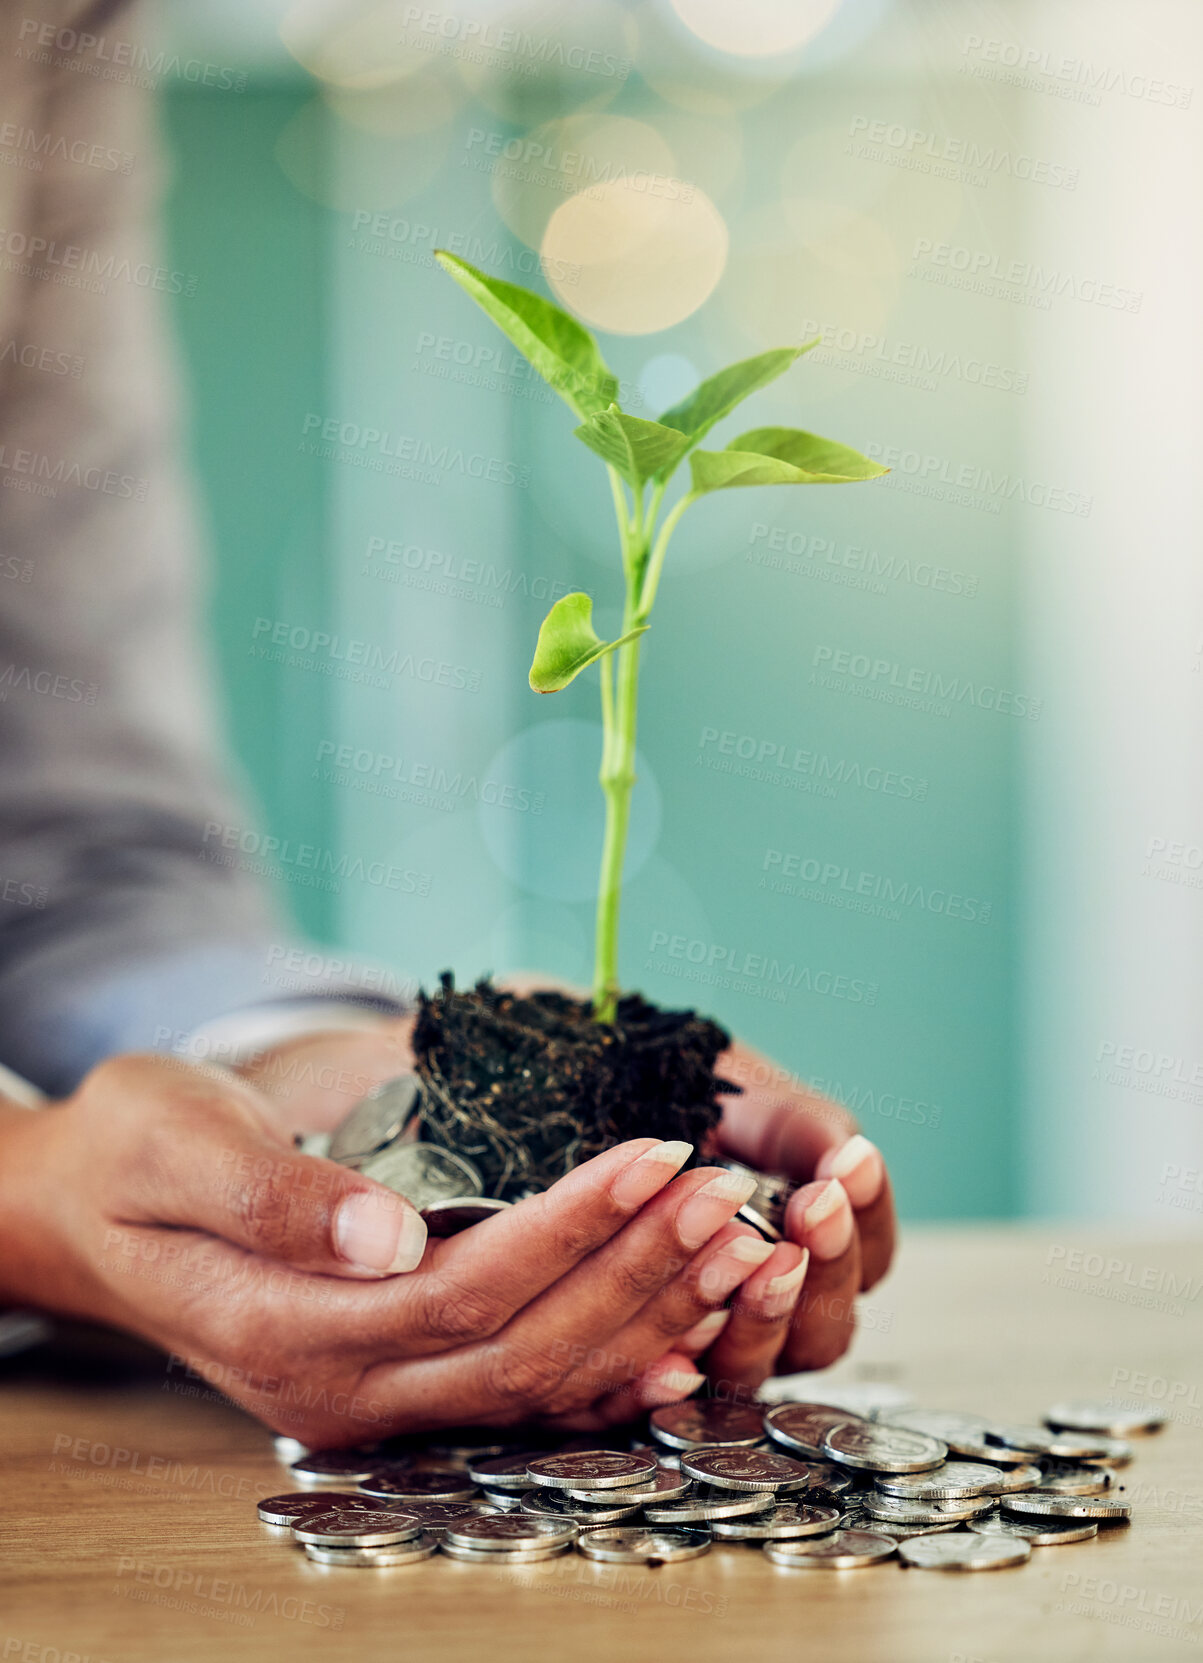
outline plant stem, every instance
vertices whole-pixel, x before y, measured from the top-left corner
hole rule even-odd
[[[618,978],[618,927],[631,797],[635,779],[639,654],[642,641],[641,636],[616,650],[615,682],[612,688],[609,655],[601,660],[603,755],[599,778],[607,806],[596,915],[593,1017],[598,1023],[614,1023],[621,990]],[[614,471],[610,470],[619,520],[626,588],[622,633],[646,623],[653,603],[669,540],[683,512],[695,498],[687,493],[665,518],[651,551],[651,535],[664,491],[664,481],[654,487],[645,519],[643,493],[634,493],[634,513],[628,518],[622,488]]]

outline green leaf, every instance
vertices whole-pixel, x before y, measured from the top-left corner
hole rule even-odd
[[[770,350],[731,365],[705,380],[685,399],[664,413],[659,419],[662,424],[686,434],[691,445],[696,443],[748,396],[775,379],[791,366],[800,355],[817,345],[820,338],[816,337],[800,346]]]
[[[671,472],[688,447],[688,437],[675,429],[623,413],[615,403],[609,409],[595,413],[574,433],[582,442],[617,470],[633,489],[637,490],[654,475]]]
[[[439,249],[434,254],[439,263],[498,326],[552,388],[583,418],[608,407],[617,393],[618,382],[607,367],[591,334],[574,318],[540,296],[520,286],[489,276],[453,254]]]
[[[696,451],[691,454],[692,491],[696,495],[719,489],[754,485],[844,483],[873,479],[891,471],[852,448],[801,430],[775,427],[752,430],[736,438],[721,452]]]
[[[646,632],[648,625],[643,625],[610,642],[603,642],[592,626],[592,599],[586,593],[574,592],[562,598],[554,604],[542,623],[529,676],[530,687],[538,693],[550,693],[563,689],[583,670],[603,656]]]

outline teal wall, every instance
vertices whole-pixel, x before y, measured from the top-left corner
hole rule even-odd
[[[592,909],[587,892],[600,835],[593,678],[541,702],[524,685],[542,603],[515,593],[501,607],[385,581],[363,552],[378,534],[595,593],[603,628],[618,599],[609,491],[559,403],[430,378],[414,355],[419,329],[485,343],[489,328],[428,260],[395,258],[356,239],[356,207],[472,231],[501,250],[521,250],[495,214],[487,178],[458,166],[470,128],[522,129],[469,105],[455,111],[424,187],[391,201],[378,181],[405,176],[406,139],[393,140],[395,167],[357,172],[357,142],[311,110],[308,88],[252,88],[239,97],[171,90],[165,116],[176,169],[169,221],[174,263],[200,275],[197,294],[176,306],[194,412],[194,449],[217,554],[213,625],[236,749],[253,778],[271,830],[368,859],[389,858],[428,881],[428,895],[350,884],[337,894],[286,886],[305,928],[428,979],[447,963],[463,978],[521,963],[587,982]],[[687,516],[675,542],[647,650],[641,717],[642,791],[624,919],[623,978],[664,1002],[691,1002],[852,1104],[891,1162],[904,1212],[917,1217],[1009,1214],[1016,1206],[1012,1049],[1014,789],[1023,721],[963,701],[930,713],[815,682],[815,652],[827,646],[967,683],[1014,688],[1012,509],[990,498],[967,505],[920,492],[903,469],[886,485],[830,490],[731,492]],[[773,217],[780,158],[795,147],[844,187],[838,140],[850,110],[888,108],[894,94],[849,75],[820,95],[790,83],[741,117],[745,167],[711,188],[732,229],[733,256],[713,299],[662,337],[602,336],[603,349],[623,380],[637,381],[654,355],[680,354],[704,373],[759,346],[798,338],[807,319],[843,323],[841,273],[797,250]],[[877,443],[1005,471],[1014,441],[1014,398],[943,373],[930,385],[881,373],[881,355],[828,351],[755,400],[743,427],[782,420],[865,446]],[[437,489],[306,456],[297,447],[308,411],[461,442],[532,468],[523,491],[447,477]],[[468,697],[399,680],[383,691],[251,656],[255,618],[321,623],[351,637],[424,649],[481,673],[481,694]],[[313,764],[323,735],[545,795],[541,816],[364,791],[362,779],[325,780]],[[891,272],[880,327],[887,337],[1010,361],[1009,317],[976,315],[956,297]],[[918,782],[890,792],[846,780],[829,793],[714,768],[721,750],[706,729],[821,755],[840,772]],[[868,224],[887,224],[896,254],[927,221],[886,171],[848,183]],[[839,871],[786,895],[761,882],[768,850]],[[276,161],[279,138],[298,117],[312,123],[309,189],[298,189]],[[891,574],[856,588],[829,552],[874,548]],[[885,880],[908,898],[882,915],[850,908],[848,886]],[[981,202],[940,202],[942,234],[980,234]],[[611,108],[656,122],[657,101],[634,79]],[[759,561],[770,540],[758,527],[804,551],[783,568]],[[978,922],[935,910],[948,891],[973,899]],[[957,574],[942,593],[916,579],[931,566]],[[696,954],[718,961],[709,980],[684,979]],[[835,975],[862,990],[859,999],[820,991]],[[794,968],[796,985],[783,992],[769,964]]]

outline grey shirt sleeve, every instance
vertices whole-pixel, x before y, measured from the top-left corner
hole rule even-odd
[[[0,57],[0,100],[10,152],[0,170],[0,1057],[47,1090],[66,1090],[93,1061],[117,1049],[154,1045],[158,1028],[185,1030],[241,1003],[272,996],[262,972],[271,946],[289,938],[254,879],[222,860],[221,828],[250,823],[219,767],[196,628],[198,555],[188,490],[181,473],[162,312],[163,294],[187,282],[164,263],[153,238],[158,152],[147,94],[88,72],[87,52],[40,49],[36,38],[13,41]],[[76,31],[138,38],[138,17],[122,0],[88,4],[75,0],[8,16],[47,16]]]

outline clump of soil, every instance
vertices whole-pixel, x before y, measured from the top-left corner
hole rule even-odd
[[[718,1024],[689,1011],[665,1011],[634,994],[621,998],[613,1025],[594,1023],[589,1004],[550,990],[518,997],[483,979],[470,991],[456,991],[452,974],[444,971],[435,995],[420,994],[412,1046],[422,1087],[422,1136],[464,1155],[482,1174],[485,1195],[510,1200],[546,1187],[585,1160],[620,1141],[642,1136],[687,1140],[701,1153],[721,1115],[715,1092],[741,1089],[714,1076],[714,1063],[731,1038]]]

